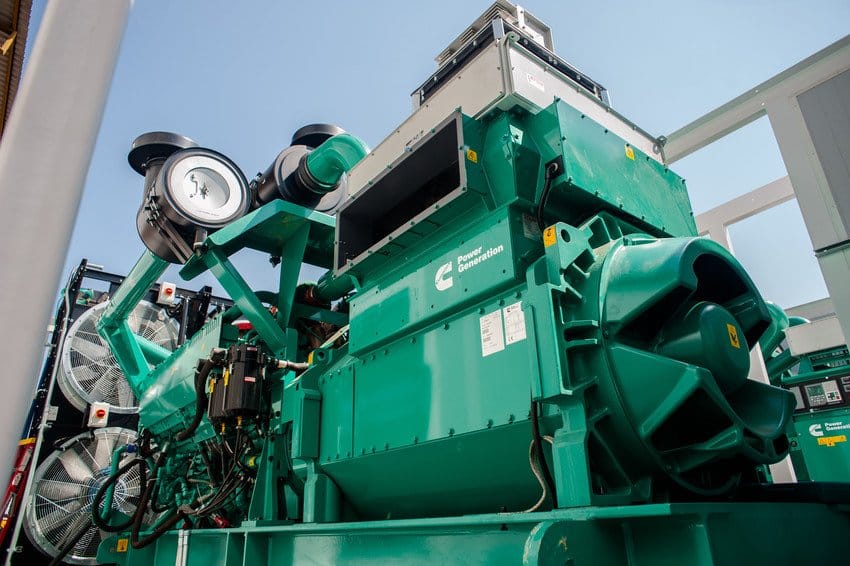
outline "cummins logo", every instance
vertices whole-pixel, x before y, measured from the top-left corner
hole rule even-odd
[[[505,248],[502,244],[489,248],[485,251],[482,245],[466,253],[457,255],[457,272],[460,273],[476,267],[493,257],[503,252]],[[453,277],[447,274],[452,273],[453,267],[453,261],[449,261],[438,268],[435,277],[435,285],[438,291],[443,291],[453,287]]]
[[[808,429],[811,436],[816,437],[820,437],[824,435],[823,429],[821,424],[811,424]]]
[[[438,291],[445,291],[453,286],[453,277],[447,274],[452,272],[453,265],[451,261],[440,266],[435,275],[435,286]]]

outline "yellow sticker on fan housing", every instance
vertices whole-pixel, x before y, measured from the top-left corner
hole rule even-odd
[[[740,349],[740,341],[738,336],[737,329],[734,324],[727,323],[727,329],[730,343],[735,349]]]

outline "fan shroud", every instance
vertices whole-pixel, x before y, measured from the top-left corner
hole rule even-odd
[[[117,427],[107,427],[83,433],[68,440],[46,457],[34,472],[31,494],[26,503],[23,527],[30,541],[45,554],[55,556],[90,518],[95,494],[109,476],[113,451],[119,446],[135,442],[137,436],[135,431]],[[128,516],[133,513],[140,499],[142,486],[139,469],[135,466],[116,481],[112,506]],[[97,564],[96,555],[100,541],[111,535],[90,524],[86,532],[64,559],[67,563],[85,565]],[[121,463],[128,462],[134,455],[127,453]]]
[[[101,303],[84,312],[70,328],[64,342],[62,357],[62,370],[58,375],[58,384],[63,394],[74,407],[84,412],[87,406],[95,402],[109,403],[111,412],[122,414],[138,412],[137,401],[114,356],[106,343],[97,332],[96,325],[108,303]],[[129,316],[127,322],[134,333],[172,351],[177,347],[178,333],[178,323],[162,308],[147,301],[141,301]]]

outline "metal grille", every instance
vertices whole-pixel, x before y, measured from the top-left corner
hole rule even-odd
[[[107,344],[97,332],[96,325],[108,303],[103,303],[92,308],[79,317],[68,333],[62,355],[62,371],[59,376],[59,386],[66,398],[76,407],[82,411],[92,402],[106,402],[112,406],[111,411],[118,413],[131,413],[137,410],[135,398],[125,377]],[[165,310],[147,301],[141,301],[128,318],[129,327],[136,334],[169,350],[173,350],[177,347],[178,328],[174,319],[168,316]]]
[[[27,503],[24,527],[28,537],[42,552],[54,557],[89,522],[95,495],[102,484],[109,477],[112,454],[116,447],[136,441],[136,433],[128,429],[110,427],[84,433],[69,440],[45,459],[35,472],[31,496]],[[115,482],[113,507],[128,516],[133,514],[141,494],[139,467],[134,467]],[[95,557],[100,541],[109,534],[89,524],[89,528],[65,558],[66,562],[76,564],[97,564]],[[125,454],[126,462],[134,456]]]

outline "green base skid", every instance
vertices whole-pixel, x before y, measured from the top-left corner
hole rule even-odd
[[[173,531],[146,549],[117,552],[128,545],[125,538],[114,538],[102,545],[98,557],[101,562],[115,562],[123,566],[159,565],[208,566],[247,566],[305,564],[479,564],[599,566],[610,565],[707,565],[847,564],[845,542],[850,534],[850,507],[802,503],[691,503],[584,508],[534,513],[490,514],[448,518],[378,521],[351,523],[256,526],[217,530]]]

